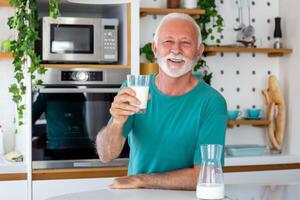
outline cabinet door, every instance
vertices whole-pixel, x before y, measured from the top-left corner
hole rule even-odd
[[[43,200],[52,197],[65,194],[72,193],[96,190],[107,188],[112,182],[113,178],[99,178],[95,179],[71,179],[65,180],[67,179],[59,180],[49,180],[33,181],[33,200]]]
[[[0,181],[0,199],[7,200],[27,200],[27,181],[25,180],[21,180],[23,181]]]

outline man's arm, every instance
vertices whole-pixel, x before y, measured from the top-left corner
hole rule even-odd
[[[109,162],[119,156],[120,152],[121,152],[125,142],[125,139],[122,134],[124,125],[117,122],[116,123],[114,120],[110,123],[98,133],[96,141],[97,149],[98,154],[101,161],[105,163]]]
[[[137,107],[130,105],[133,104],[137,105],[141,102],[135,97],[135,93],[132,89],[128,88],[123,88],[114,99],[114,100],[110,109],[110,113],[112,117],[111,122],[103,129],[98,133],[96,141],[97,150],[100,160],[105,163],[109,162],[114,159],[118,157],[121,152],[125,142],[125,138],[123,136],[123,132],[125,124],[129,116],[134,114],[139,110]]]
[[[200,168],[196,164],[194,168],[190,168],[173,171],[159,174],[143,174],[116,178],[111,186],[111,188],[127,189],[140,188],[164,189],[185,190],[195,190],[196,188],[197,181]]]

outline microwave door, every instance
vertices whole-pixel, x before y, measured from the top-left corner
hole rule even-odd
[[[96,63],[100,61],[100,44],[101,38],[99,38],[100,34],[100,19],[95,19],[73,18],[75,20],[69,20],[69,18],[58,18],[58,21],[46,18],[43,21],[43,60],[51,62],[51,61],[56,62],[85,62]]]

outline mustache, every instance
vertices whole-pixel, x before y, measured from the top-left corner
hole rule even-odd
[[[169,54],[164,57],[166,59],[174,59],[181,60],[185,61],[188,60],[186,57],[181,54],[176,55],[172,53]]]

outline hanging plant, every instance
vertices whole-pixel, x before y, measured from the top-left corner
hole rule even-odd
[[[205,46],[206,46],[206,41],[209,40],[217,44],[221,44],[221,34],[223,30],[224,25],[222,16],[219,14],[215,3],[215,0],[198,0],[201,9],[205,10],[205,14],[201,15],[200,16],[196,21],[200,27],[201,29],[202,40]],[[210,84],[211,82],[212,74],[213,73],[209,72],[209,68],[204,58],[206,55],[205,51],[201,60],[200,60],[194,68],[194,71],[201,71],[204,80]]]
[[[15,83],[9,87],[9,92],[12,93],[12,98],[16,105],[17,109],[17,118],[16,122],[18,127],[24,124],[23,120],[24,112],[26,108],[24,102],[26,91],[25,78],[26,74],[29,74],[31,78],[33,86],[42,84],[42,81],[36,78],[38,74],[45,74],[46,70],[45,68],[41,67],[40,63],[41,61],[40,57],[35,53],[34,48],[34,42],[39,39],[37,30],[38,26],[37,1],[35,0],[9,0],[9,4],[15,8],[15,12],[14,16],[10,17],[7,24],[10,28],[17,31],[17,39],[10,42],[10,49],[13,55],[14,73]],[[49,0],[49,6],[50,16],[54,18],[58,16],[59,12],[58,8],[59,0]],[[25,66],[30,63],[29,67]]]
[[[199,4],[201,9],[205,10],[205,13],[201,15],[200,16],[196,21],[200,27],[201,29],[202,40],[204,41],[204,45],[207,39],[209,39],[217,44],[220,44],[221,40],[220,36],[223,30],[224,25],[222,16],[219,14],[215,3],[215,0],[199,0]]]

